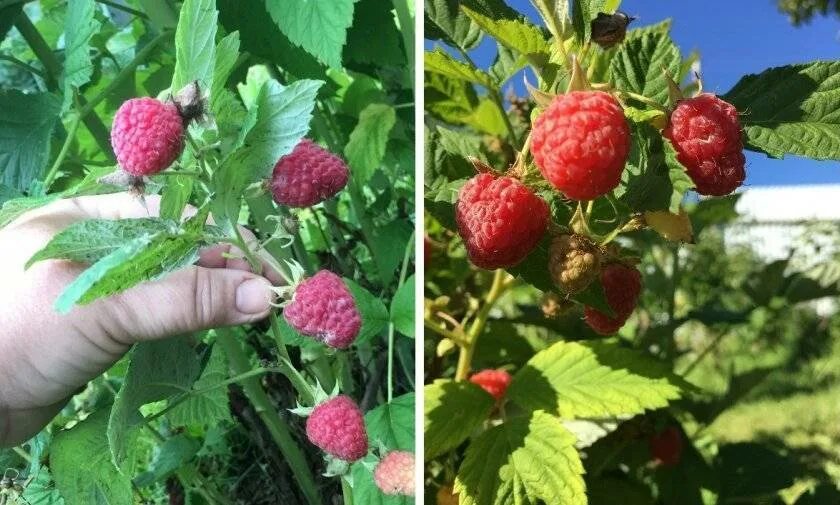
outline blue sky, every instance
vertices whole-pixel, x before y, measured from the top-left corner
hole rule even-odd
[[[701,53],[703,82],[706,90],[722,94],[729,90],[742,75],[759,72],[768,67],[824,59],[840,59],[840,22],[835,18],[819,18],[806,25],[796,28],[776,9],[775,0],[707,0],[703,2],[691,2],[667,0],[623,0],[622,10],[638,18],[632,26],[641,26],[656,23],[668,17],[673,17],[672,37],[685,55],[695,48]],[[820,162],[789,156],[782,160],[771,160],[762,155],[747,152],[747,186],[791,184],[840,183],[840,162]],[[494,44],[486,40],[470,54],[479,65],[489,65],[495,56]],[[506,0],[508,4],[537,22],[538,17],[529,0]],[[520,77],[512,81],[518,94],[524,94]],[[426,41],[427,50],[435,44]],[[720,14],[714,20],[709,15]]]

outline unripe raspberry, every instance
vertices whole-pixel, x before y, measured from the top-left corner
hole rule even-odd
[[[556,292],[545,292],[541,301],[541,309],[545,317],[551,319],[559,318],[576,306],[572,301],[562,298]]]
[[[349,176],[349,169],[342,159],[307,139],[302,139],[292,152],[283,157],[276,163],[271,180],[271,188],[275,201],[279,204],[291,207],[309,207],[329,199],[345,187]]]
[[[693,98],[680,101],[671,115],[663,135],[670,140],[677,153],[677,158],[686,168],[687,173],[695,184],[697,192],[705,195],[720,196],[729,194],[741,185],[745,178],[745,158],[743,154],[742,131],[736,108],[713,94],[705,93]]]
[[[335,397],[316,406],[306,423],[306,433],[310,442],[329,454],[344,461],[353,462],[360,459],[366,455],[368,450],[368,440],[362,412],[353,400],[344,395]]]
[[[488,369],[476,373],[471,376],[469,381],[479,386],[495,398],[497,402],[502,400],[512,380],[511,374],[503,370],[498,370]]]
[[[124,171],[136,177],[149,176],[157,173],[170,166],[180,155],[183,150],[184,123],[175,104],[146,97],[127,100],[119,108],[114,118],[111,133],[111,143],[119,165]]]
[[[487,269],[511,267],[521,262],[541,240],[547,228],[549,220],[549,209],[546,203],[518,180],[507,176],[498,177],[483,172],[469,180],[461,189],[456,207],[456,219],[459,233],[465,244],[470,260],[477,266]]]
[[[394,496],[398,495],[411,496],[415,496],[415,481],[414,477],[415,463],[415,457],[413,453],[405,451],[393,451],[386,454],[378,464],[374,471],[374,480],[377,486],[384,494]]]
[[[549,250],[549,270],[554,281],[563,292],[573,294],[583,291],[598,275],[600,268],[600,252],[597,246],[584,236],[576,235],[561,235],[554,238]]]
[[[547,180],[567,197],[574,200],[591,200],[610,192],[618,185],[630,151],[631,141],[630,132],[621,106],[616,99],[607,93],[599,91],[574,91],[554,98],[547,108],[534,121],[531,137],[531,149],[535,163]]]
[[[344,282],[338,275],[326,270],[321,270],[313,276],[302,281],[295,290],[292,302],[283,309],[284,318],[293,328],[302,334],[312,337],[332,347],[342,349],[350,346],[357,336],[361,327],[361,317],[354,299]]]
[[[637,269],[617,263],[605,265],[601,272],[601,280],[608,305],[613,309],[615,316],[611,317],[589,306],[585,307],[585,322],[596,332],[603,335],[609,335],[618,331],[624,324],[635,309],[641,290],[641,275]]]
[[[682,435],[679,429],[673,426],[670,426],[660,433],[652,435],[649,440],[649,447],[653,460],[658,464],[664,467],[670,467],[678,464],[681,458],[683,447],[683,440]]]

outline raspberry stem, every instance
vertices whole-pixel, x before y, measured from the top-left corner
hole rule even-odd
[[[75,138],[81,119],[79,116],[75,116],[67,133],[65,140],[59,153],[53,164],[47,174],[44,180],[44,192],[48,191],[51,185],[55,180],[58,174],[58,170],[66,157],[70,146]]]

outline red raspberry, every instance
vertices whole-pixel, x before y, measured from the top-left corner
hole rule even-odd
[[[415,457],[413,453],[405,451],[393,451],[386,454],[378,464],[374,471],[374,480],[378,488],[386,495],[394,495],[415,496],[415,480],[414,476],[415,464]]]
[[[362,412],[353,400],[344,395],[335,397],[316,406],[306,423],[306,433],[310,442],[329,454],[344,461],[352,462],[360,459],[366,455],[368,450],[368,440]]]
[[[127,100],[119,108],[114,118],[111,134],[111,141],[119,166],[128,173],[137,177],[153,175],[168,167],[180,156],[184,146],[184,124],[176,106],[171,103],[166,103],[147,97]]]
[[[673,426],[669,426],[663,431],[650,437],[649,442],[649,447],[652,457],[657,464],[666,467],[677,465],[681,458],[683,447],[683,440],[682,435],[679,429]]]
[[[697,192],[704,195],[722,196],[730,193],[742,184],[745,178],[745,158],[743,154],[742,130],[735,107],[712,94],[705,93],[693,98],[680,101],[673,112],[663,135],[670,140],[677,152],[677,159],[684,165],[689,176],[695,184]]]
[[[621,106],[616,99],[607,93],[599,91],[576,91],[555,97],[551,103],[534,121],[531,137],[531,150],[536,164],[546,179],[567,197],[574,200],[592,200],[613,190],[618,185],[630,151],[631,141],[630,132]]]
[[[279,204],[291,207],[310,207],[332,197],[345,187],[349,176],[348,168],[342,159],[307,139],[303,139],[292,152],[278,160],[274,168],[271,184],[274,200]]]
[[[634,310],[637,304],[641,289],[641,275],[637,269],[617,263],[613,263],[604,267],[601,272],[601,280],[608,305],[613,309],[616,317],[611,317],[589,306],[585,307],[585,321],[596,332],[603,335],[613,334],[621,328]]]
[[[293,299],[284,309],[283,314],[287,322],[300,333],[314,338],[332,347],[342,349],[350,346],[357,336],[361,327],[361,317],[353,297],[342,279],[331,271],[321,270],[313,276],[301,282],[295,291]]]
[[[507,176],[498,177],[483,172],[469,180],[461,189],[456,207],[456,219],[460,236],[464,241],[470,259],[478,268],[493,269],[514,266],[523,260],[543,237],[549,223],[549,209],[546,203],[518,180]]]
[[[495,398],[497,402],[503,399],[507,389],[511,382],[512,378],[510,374],[503,370],[498,370],[488,369],[476,373],[471,376],[469,381],[479,386]]]

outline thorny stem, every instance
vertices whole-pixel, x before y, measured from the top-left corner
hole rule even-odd
[[[389,403],[393,398],[393,386],[394,378],[393,374],[394,364],[394,348],[395,326],[393,322],[390,321],[388,331],[388,347],[387,370],[388,379],[387,388],[387,397]],[[415,236],[413,232],[406,246],[403,259],[397,290],[403,286],[407,277],[408,267],[411,257],[411,253],[414,249],[414,244]]]
[[[645,104],[655,109],[659,110],[663,112],[668,113],[668,109],[654,100],[637,93],[621,90],[614,90],[614,92],[624,97],[630,98]]]
[[[483,304],[467,332],[465,346],[461,348],[456,373],[455,380],[465,380],[469,374],[473,357],[478,339],[486,324],[490,312],[498,300],[513,283],[513,279],[506,281],[506,274],[504,270],[498,268],[494,275],[493,282]]]

